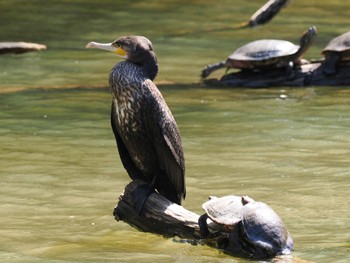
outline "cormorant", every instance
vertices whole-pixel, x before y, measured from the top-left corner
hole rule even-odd
[[[119,63],[112,68],[109,78],[109,86],[112,93],[111,125],[114,133],[120,157],[124,166],[132,180],[140,179],[148,183],[152,189],[156,189],[159,193],[171,201],[180,205],[186,194],[185,185],[185,163],[180,134],[174,118],[163,97],[153,81],[158,72],[157,58],[150,40],[142,36],[124,36],[108,44],[104,44],[93,42],[87,44],[86,48],[98,48],[113,52],[126,60]],[[138,205],[141,212],[145,198]]]

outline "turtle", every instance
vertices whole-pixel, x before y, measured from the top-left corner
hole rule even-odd
[[[240,197],[236,196],[226,196],[224,197],[212,199],[203,204],[203,208],[207,212],[199,218],[199,224],[202,234],[210,234],[205,221],[208,217],[217,224],[223,225],[230,230],[224,249],[226,251],[236,255],[240,255],[252,258],[271,258],[278,255],[286,255],[291,254],[293,247],[293,239],[285,227],[280,217],[274,211],[271,207],[264,203],[255,201],[251,198],[247,196]]]
[[[331,75],[336,73],[337,71],[337,65],[338,65],[340,61],[350,61],[350,31],[345,33],[344,33],[337,37],[331,40],[323,50],[322,53],[325,57],[325,61],[323,65],[323,72],[327,75]]]
[[[202,237],[209,237],[209,232],[208,227],[206,221],[209,218],[217,224],[222,226],[230,232],[233,228],[241,219],[241,210],[243,206],[240,196],[228,195],[230,196],[219,197],[221,198],[215,197],[210,197],[210,200],[204,203],[201,207],[207,212],[200,216],[199,221],[200,230]]]
[[[206,78],[208,76],[214,71],[221,68],[235,68],[245,70],[261,70],[275,68],[284,68],[282,67],[292,68],[294,64],[300,64],[304,62],[301,59],[303,55],[311,45],[317,34],[316,26],[313,26],[304,32],[300,40],[300,46],[294,44],[286,40],[266,39],[257,40],[249,43],[239,48],[225,60],[214,64],[208,65],[203,69],[201,74],[202,78]]]

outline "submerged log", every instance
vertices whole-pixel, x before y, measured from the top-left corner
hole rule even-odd
[[[240,87],[250,87],[254,88],[263,87],[268,87],[289,86],[293,87],[316,86],[345,86],[350,85],[350,63],[344,63],[338,66],[338,70],[334,75],[327,75],[323,73],[323,63],[317,62],[313,63],[308,63],[297,67],[292,70],[292,72],[287,72],[287,69],[283,68],[277,69],[272,69],[264,71],[253,71],[243,70],[225,75],[218,79],[203,79],[204,84],[221,86]]]
[[[17,53],[15,54],[21,53],[35,51],[45,50],[47,47],[44,45],[35,43],[21,42],[0,42],[0,54],[11,53]]]

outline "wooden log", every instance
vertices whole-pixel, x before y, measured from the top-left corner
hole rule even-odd
[[[133,197],[135,191],[143,195],[144,191],[138,191],[139,187],[145,184],[142,180],[136,180],[131,182],[126,186],[123,194],[119,197],[119,201],[117,205],[114,209],[114,216],[117,221],[122,221],[130,225],[143,232],[149,232],[167,237],[180,237],[184,241],[193,244],[207,245],[219,249],[228,255],[237,256],[248,258],[262,259],[266,258],[266,254],[258,253],[254,254],[255,249],[252,249],[246,245],[242,246],[243,243],[237,243],[237,236],[238,230],[234,231],[222,225],[216,224],[207,218],[209,232],[209,236],[203,239],[201,235],[198,223],[199,215],[187,210],[183,207],[173,203],[157,193],[153,192],[144,203],[144,206],[140,214],[135,207],[135,201]],[[292,255],[283,255],[273,258],[276,259],[282,258],[284,263],[286,259],[290,259]],[[295,262],[294,260],[289,262]]]
[[[11,53],[17,53],[15,54],[21,53],[35,51],[45,50],[47,47],[44,45],[35,43],[21,42],[0,42],[0,54]]]
[[[138,190],[136,189],[146,183],[141,180],[136,180],[130,182],[125,188],[124,193],[120,195],[118,204],[114,209],[113,213],[117,221],[122,221],[139,230],[144,232],[148,232],[168,237],[179,237],[189,243],[205,245],[219,249],[228,254],[233,255],[238,255],[233,253],[230,244],[230,231],[226,228],[213,222],[209,218],[207,221],[210,235],[203,240],[198,223],[199,215],[188,210],[183,207],[172,202],[155,192],[148,197],[140,214],[135,207],[135,201],[132,195]]]
[[[345,62],[339,65],[336,74],[332,75],[326,75],[323,71],[323,63],[319,62],[309,63],[296,67],[289,74],[285,68],[279,69],[272,69],[264,71],[240,71],[224,75],[219,79],[207,79],[203,80],[203,83],[209,85],[236,87],[250,87],[254,88],[263,87],[270,87],[289,86],[294,87],[317,86],[345,86],[350,85],[350,64]]]
[[[114,215],[117,221],[121,220],[142,231],[154,233],[168,237],[178,236],[182,238],[193,239],[200,239],[200,235],[198,223],[199,215],[187,210],[181,206],[171,202],[162,196],[155,192],[150,195],[145,203],[142,211],[140,214],[136,211],[133,196],[134,191],[145,183],[140,180],[135,180],[127,185],[123,194],[119,197],[119,201],[114,210]]]

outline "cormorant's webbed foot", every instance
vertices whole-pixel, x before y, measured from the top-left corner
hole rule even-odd
[[[154,189],[149,184],[145,183],[145,184],[140,185],[133,191],[132,196],[134,204],[134,206],[137,211],[138,215],[140,215],[143,209],[145,203],[148,198],[153,191],[154,193]]]

